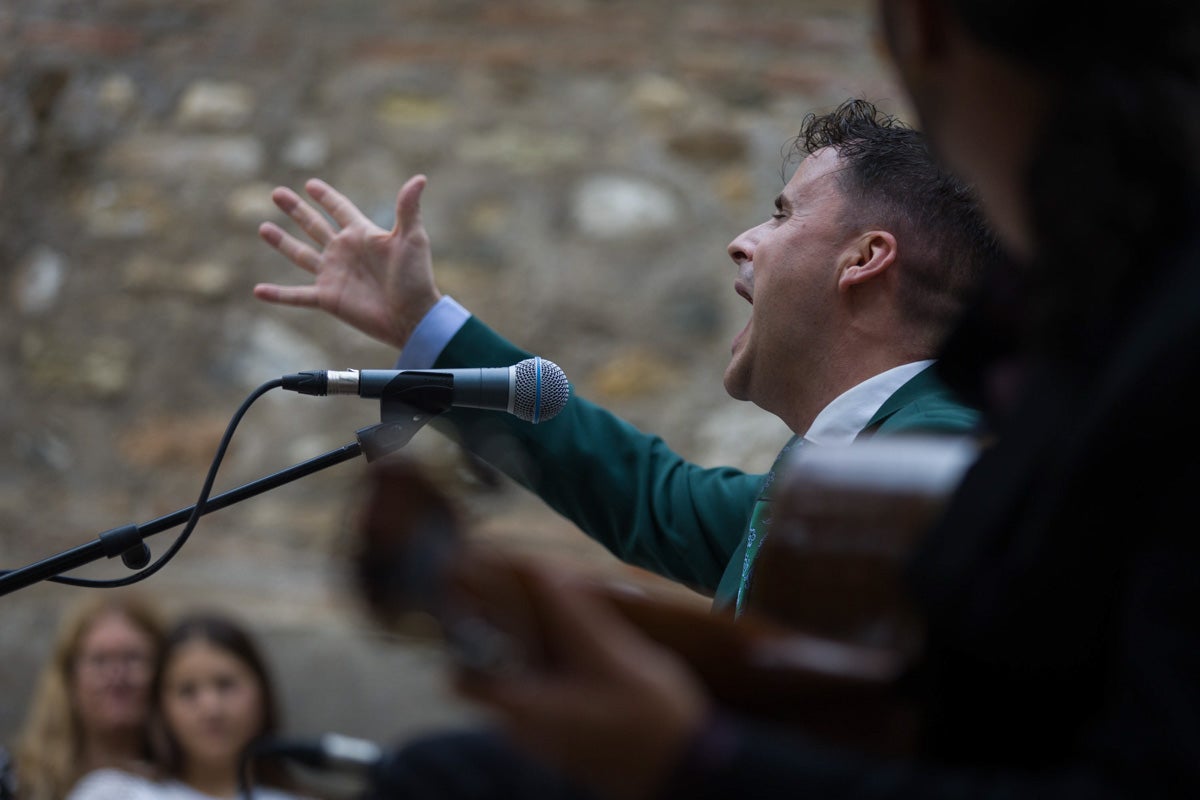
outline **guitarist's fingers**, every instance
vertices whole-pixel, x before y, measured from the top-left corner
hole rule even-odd
[[[459,558],[453,566],[450,574],[451,590],[455,597],[461,599],[472,615],[476,615],[512,639],[518,646],[525,661],[536,663],[544,660],[544,648],[537,618],[532,606],[524,570],[510,555],[498,549],[493,550],[480,546]]]
[[[659,648],[618,613],[584,575],[551,572],[547,569],[530,569],[527,584],[531,608],[549,656],[562,662],[600,669],[619,668],[648,649]]]
[[[577,578],[568,569],[520,561],[499,548],[493,549],[480,546],[465,555],[454,564],[451,576],[453,591],[476,614],[517,642],[527,661],[533,664],[543,664],[561,658],[560,653],[570,653],[578,645],[563,638],[571,636],[570,624],[560,616],[547,614],[558,602],[552,582],[575,582]]]
[[[685,743],[701,725],[710,705],[704,692],[683,662],[620,616],[606,600],[583,583],[542,570],[525,574],[528,600],[535,611],[551,657],[539,668],[496,674],[459,674],[455,687],[466,697],[490,706],[516,741],[608,795],[626,797],[648,797],[680,755]]]
[[[624,704],[631,704],[640,714],[657,707],[664,711],[650,715],[661,721],[693,718],[692,706],[703,706],[700,691],[684,664],[613,611],[605,600],[580,581],[561,577],[544,569],[523,569],[520,580],[536,634],[546,652],[544,660],[530,669],[501,672],[462,670],[455,677],[456,688],[467,697],[486,704],[501,713],[525,741],[539,740],[542,747],[555,745],[559,735],[576,726],[622,727],[609,717],[627,721],[637,715]]]

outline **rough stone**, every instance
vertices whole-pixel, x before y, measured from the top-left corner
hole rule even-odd
[[[33,316],[45,313],[55,305],[66,276],[66,267],[63,256],[49,247],[42,246],[34,249],[18,267],[13,283],[13,294],[18,313]]]
[[[294,226],[269,204],[270,187],[327,178],[385,229],[394,225],[396,191],[412,173],[430,176],[421,205],[441,286],[515,341],[562,366],[577,388],[700,462],[764,470],[788,434],[776,419],[725,396],[720,379],[731,339],[749,312],[733,291],[727,242],[765,218],[781,185],[782,149],[806,113],[861,94],[904,116],[897,89],[876,60],[867,0],[706,0],[648,3],[643,0],[430,0],[398,4],[379,0],[107,0],[103,3],[13,0],[0,7],[0,271],[6,314],[0,315],[0,379],[17,388],[0,406],[0,568],[17,568],[77,546],[114,526],[143,523],[194,505],[221,434],[255,387],[300,369],[390,368],[397,354],[314,311],[264,306],[250,296],[256,281],[303,284],[312,279],[261,243],[255,229],[263,218]],[[388,741],[477,717],[444,686],[445,654],[430,631],[386,637],[360,611],[343,559],[363,460],[355,458],[204,516],[177,557],[144,585],[171,611],[212,604],[241,615],[263,636],[282,685],[288,730],[303,735],[333,730]],[[468,509],[477,536],[619,580],[667,586],[617,561],[559,517],[432,430],[420,430],[406,447]],[[218,472],[215,493],[242,486],[356,441],[357,431],[381,421],[378,403],[268,391],[246,409]],[[42,581],[6,595],[0,637],[0,690],[6,698],[27,698],[57,617],[84,590]],[[19,702],[0,704],[0,743],[8,743],[25,709]],[[104,560],[75,573],[124,578],[123,566]],[[153,552],[162,553],[177,529],[151,537]]]
[[[203,80],[189,85],[182,96],[174,122],[182,128],[208,130],[231,130],[243,127],[250,118],[255,102],[254,91],[249,87],[240,83]]]

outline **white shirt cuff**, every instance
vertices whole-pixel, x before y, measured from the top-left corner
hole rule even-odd
[[[396,365],[396,369],[426,369],[431,368],[445,347],[471,315],[469,311],[448,295],[443,295],[438,302],[419,322],[399,356]]]

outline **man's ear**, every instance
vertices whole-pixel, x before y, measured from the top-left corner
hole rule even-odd
[[[888,231],[875,230],[864,233],[845,251],[841,260],[841,269],[838,281],[839,289],[844,290],[881,276],[894,263],[898,253],[896,237]]]

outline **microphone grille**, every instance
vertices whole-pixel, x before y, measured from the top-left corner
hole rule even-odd
[[[570,392],[570,386],[562,369],[552,362],[535,356],[520,362],[513,367],[515,371],[515,385],[513,397],[513,415],[533,424],[553,418],[559,414],[566,405]]]

